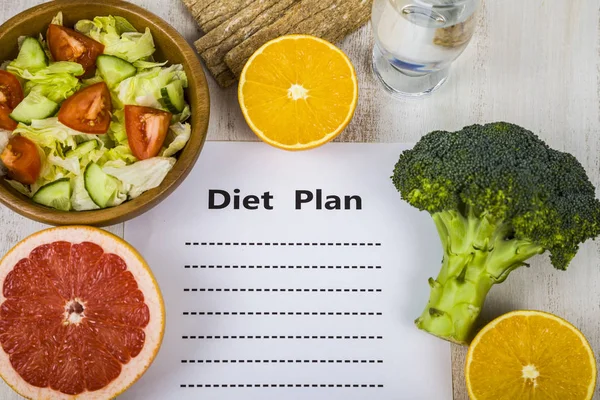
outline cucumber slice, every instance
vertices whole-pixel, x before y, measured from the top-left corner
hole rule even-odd
[[[177,80],[172,82],[165,87],[161,89],[161,99],[165,107],[173,114],[177,114],[183,111],[185,104],[183,85],[181,81]]]
[[[17,57],[14,63],[23,69],[25,69],[32,73],[34,73],[48,66],[48,59],[38,39],[31,37],[26,37],[21,44],[21,46]]]
[[[71,199],[71,186],[69,178],[63,178],[45,185],[38,190],[32,199],[34,202],[62,211],[69,211],[71,207],[70,197]]]
[[[76,157],[79,159],[81,158],[88,153],[96,149],[98,145],[96,140],[90,140],[81,144],[74,149],[69,151],[65,154],[65,157]]]
[[[118,189],[119,183],[117,179],[105,173],[100,166],[95,163],[90,163],[86,169],[84,175],[85,187],[93,202],[102,208],[106,208]]]
[[[137,69],[130,63],[120,58],[109,55],[101,55],[97,57],[96,65],[100,74],[109,87],[114,87],[124,80],[135,75],[137,73]]]
[[[31,92],[12,112],[9,116],[17,122],[21,122],[27,124],[31,124],[32,120],[37,119],[45,119],[55,114],[59,108],[59,104],[36,92]]]

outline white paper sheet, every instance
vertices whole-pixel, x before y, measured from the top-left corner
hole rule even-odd
[[[147,374],[121,398],[128,399],[154,399],[267,400],[271,399],[358,400],[452,400],[450,345],[416,329],[413,322],[426,306],[429,293],[427,278],[438,274],[442,251],[431,218],[402,202],[389,178],[403,146],[396,144],[331,144],[310,152],[292,153],[281,151],[260,143],[207,143],[193,172],[175,193],[152,211],[126,224],[124,237],[146,257],[162,289],[167,308],[167,325],[162,349]],[[233,195],[235,189],[240,189],[240,210],[232,207],[209,210],[209,190],[224,190]],[[316,189],[322,189],[322,210],[317,210],[316,199],[296,210],[296,190],[311,191],[316,198]],[[358,211],[356,198],[349,199],[350,210],[325,210],[325,197],[339,195],[343,209],[346,196],[360,196],[361,207]],[[272,197],[266,208],[263,200],[257,210],[243,209],[245,195],[261,196],[267,191]],[[222,202],[222,196],[215,196],[216,206]],[[256,199],[249,199],[247,205],[254,206]]]

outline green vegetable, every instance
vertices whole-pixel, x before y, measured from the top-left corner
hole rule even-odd
[[[96,74],[90,78],[84,79],[81,80],[81,88],[85,88],[98,83],[104,82],[104,78],[99,73],[98,69],[96,69]]]
[[[86,168],[84,176],[84,184],[89,196],[95,204],[102,208],[108,207],[112,198],[114,198],[119,187],[119,181],[103,172],[101,167],[94,163],[90,163]]]
[[[173,65],[165,68],[158,67],[146,70],[144,70],[136,75],[121,82],[116,89],[117,96],[120,103],[125,104],[134,104],[167,110],[160,102],[162,98],[161,89],[175,81],[180,81],[182,88],[188,87],[188,80],[182,65]]]
[[[36,203],[40,204],[63,211],[69,211],[71,207],[70,201],[71,191],[70,179],[64,178],[65,179],[60,179],[46,185],[39,189],[32,199]]]
[[[431,294],[428,305],[416,324],[421,329],[447,340],[464,344],[471,339],[474,324],[482,309],[486,295],[494,284],[503,282],[513,270],[524,265],[533,256],[548,251],[553,266],[564,271],[577,252],[580,244],[600,234],[600,203],[595,196],[595,188],[590,182],[583,167],[572,155],[551,149],[529,130],[507,123],[496,123],[482,126],[474,125],[457,132],[436,131],[425,135],[413,149],[404,152],[396,165],[392,179],[402,198],[415,207],[431,214],[440,236],[444,253],[441,271],[437,279],[430,278]]]
[[[64,26],[63,25],[64,20],[63,16],[63,13],[59,11],[55,17],[54,16],[50,23],[56,25]]]
[[[69,156],[65,155],[64,158],[54,154],[49,154],[46,159],[48,163],[52,166],[60,167],[66,171],[75,175],[79,175],[81,172],[80,159],[74,156]]]
[[[167,63],[168,65],[168,61],[160,62],[138,60],[132,64],[138,69],[150,69],[158,67],[164,67]]]
[[[16,190],[20,193],[30,198],[32,197],[32,191],[29,185],[24,185],[17,181],[12,180],[8,179],[5,179],[6,184],[7,183]]]
[[[121,34],[129,32],[137,32],[137,30],[126,18],[118,16],[116,16],[115,18],[114,16],[116,27],[117,32],[120,32]]]
[[[60,103],[73,94],[80,88],[80,83],[77,77],[83,75],[84,69],[80,64],[72,62],[54,62],[47,67],[39,70],[34,73],[26,69],[21,68],[21,66],[11,63],[7,68],[7,70],[27,81],[25,85],[24,90],[26,95],[32,92],[38,93],[57,103]]]
[[[181,113],[179,114],[174,115],[172,119],[172,124],[181,123],[182,123],[188,120],[191,116],[191,111],[190,106],[186,104],[186,105]]]
[[[128,139],[124,122],[124,114],[123,110],[118,110],[113,113],[113,120],[111,124],[107,133],[112,140],[116,143],[127,143]]]
[[[27,70],[31,73],[34,73],[48,66],[48,60],[43,48],[38,39],[31,37],[27,37],[22,40],[17,58],[8,65],[8,69],[13,68],[21,70]]]
[[[73,189],[71,197],[71,206],[73,210],[78,211],[84,211],[100,209],[100,208],[90,197],[85,187],[85,181],[84,176],[85,175],[81,174],[74,179]]]
[[[128,194],[130,198],[134,198],[138,197],[144,192],[159,186],[167,174],[173,167],[177,160],[175,158],[156,157],[140,161],[128,166],[115,167],[107,165],[103,167],[103,171],[107,174],[117,178],[127,186],[129,187]]]
[[[104,153],[102,159],[98,162],[102,165],[107,162],[114,161],[119,161],[124,163],[124,165],[128,165],[137,162],[137,158],[133,155],[128,145],[126,144],[121,144],[109,149]]]
[[[64,156],[68,158],[70,157],[74,157],[78,159],[83,157],[87,154],[94,150],[98,147],[98,142],[94,140],[84,142],[74,149],[69,151]]]
[[[117,85],[123,80],[133,76],[137,73],[137,69],[130,63],[117,57],[108,55],[99,55],[96,62],[98,68],[98,72],[107,84],[111,88]]]
[[[36,92],[32,92],[24,98],[24,100],[11,112],[10,117],[16,121],[26,124],[31,124],[32,120],[39,120],[44,119],[53,115],[58,111],[59,107],[57,103]]]
[[[77,147],[76,138],[83,134],[67,127],[59,122],[57,117],[40,120],[33,120],[30,126],[20,124],[14,132],[35,142],[40,148],[47,148],[55,150],[57,146],[63,148],[69,147],[73,148]]]
[[[182,112],[185,107],[184,91],[183,88],[182,81],[178,80],[172,82],[165,87],[161,89],[161,100],[164,105],[171,113],[176,114]]]
[[[150,31],[147,27],[144,33],[137,32],[133,26],[124,18],[108,16],[106,17],[97,17],[92,20],[80,20],[76,24],[74,29],[105,45],[104,54],[112,55],[120,58],[132,63],[138,60],[146,59],[151,56],[155,52],[155,48],[152,35]]]
[[[166,157],[171,157],[184,148],[188,141],[191,135],[191,128],[190,124],[186,123],[176,123],[171,126],[168,133],[165,143],[166,148],[161,154],[161,156]]]

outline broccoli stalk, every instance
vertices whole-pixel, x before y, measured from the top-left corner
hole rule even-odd
[[[467,344],[473,326],[483,307],[484,301],[489,291],[494,284],[503,282],[513,270],[525,264],[525,261],[534,255],[544,252],[544,248],[526,240],[513,239],[505,241],[507,226],[504,222],[483,216],[477,217],[470,213],[466,217],[455,211],[442,211],[432,215],[442,243],[444,254],[441,270],[436,280],[429,278],[431,293],[428,305],[416,324],[419,328],[457,343]]]
[[[457,132],[433,132],[423,137],[414,148],[403,153],[395,168],[392,180],[404,199],[416,208],[430,213],[438,231],[444,254],[440,273],[436,279],[430,278],[431,295],[425,311],[415,322],[417,327],[452,342],[467,344],[472,337],[475,323],[483,307],[486,296],[494,284],[504,282],[512,271],[521,266],[531,257],[549,250],[554,267],[565,270],[577,251],[579,244],[600,234],[600,203],[595,197],[595,190],[581,165],[571,155],[552,150],[532,133],[515,125],[499,123],[482,126],[474,125]]]

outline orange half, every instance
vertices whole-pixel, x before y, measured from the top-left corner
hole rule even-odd
[[[358,99],[358,84],[355,70],[349,58],[338,48],[325,40],[310,35],[289,35],[272,40],[264,45],[249,59],[241,75],[238,92],[240,106],[247,123],[257,136],[267,143],[284,150],[302,150],[314,148],[332,140],[344,130],[353,117]]]
[[[570,323],[554,315],[537,311],[516,311],[502,316],[490,323],[475,337],[468,351],[465,373],[467,386],[471,400],[591,400],[595,391],[597,373],[596,362],[592,349],[583,334]]]

